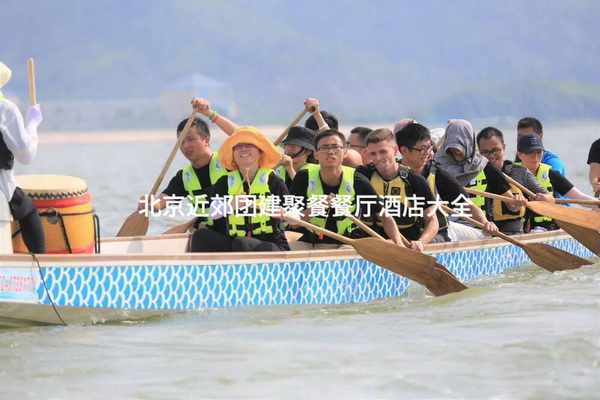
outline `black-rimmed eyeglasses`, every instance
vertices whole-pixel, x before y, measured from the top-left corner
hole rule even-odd
[[[480,150],[481,155],[485,156],[483,157],[488,157],[491,155],[495,156],[499,156],[502,150],[502,149],[497,147],[490,150]]]
[[[425,155],[429,153],[431,151],[433,151],[433,144],[430,144],[430,145],[423,147],[420,148],[408,147],[412,150],[418,151],[421,155]]]
[[[325,145],[318,148],[317,147],[317,152],[321,153],[322,154],[326,154],[330,152],[330,151],[334,153],[339,153],[345,147],[338,145]]]

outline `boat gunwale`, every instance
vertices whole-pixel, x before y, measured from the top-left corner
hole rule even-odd
[[[313,260],[355,258],[360,256],[353,248],[346,249],[309,250],[291,251],[263,252],[202,253],[124,253],[74,254],[36,254],[36,259],[42,263],[75,262],[85,262],[134,261],[182,260],[198,262],[205,261],[209,264],[217,262],[237,263],[242,262],[269,262],[282,260]],[[502,239],[494,237],[483,239],[431,244],[427,246],[426,254],[432,255],[442,253],[479,249],[483,247],[514,246]],[[514,238],[525,243],[537,243],[572,238],[562,230],[551,231],[531,234],[515,235]],[[175,234],[138,237],[122,237],[105,239],[101,242],[150,242],[156,240],[189,239],[190,234]],[[28,252],[18,254],[0,254],[0,262],[32,262],[32,257]]]

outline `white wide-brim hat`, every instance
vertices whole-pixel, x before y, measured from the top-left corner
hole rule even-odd
[[[11,79],[12,73],[12,72],[4,63],[0,62],[0,88],[1,88]]]

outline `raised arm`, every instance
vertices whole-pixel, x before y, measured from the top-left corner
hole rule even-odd
[[[203,115],[207,117],[210,121],[214,123],[224,132],[229,136],[238,128],[238,125],[212,109],[208,100],[203,98],[194,98],[191,102],[193,108]]]

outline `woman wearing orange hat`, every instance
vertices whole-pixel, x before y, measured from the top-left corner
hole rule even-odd
[[[274,165],[281,160],[281,154],[273,144],[254,127],[242,126],[235,130],[232,135],[225,140],[218,151],[220,164],[231,171],[227,175],[219,179],[213,187],[209,196],[210,212],[212,219],[227,218],[227,232],[223,234],[207,229],[200,229],[194,232],[192,239],[192,252],[264,251],[274,251],[289,250],[289,246],[284,234],[284,229],[281,219],[284,196],[290,195],[287,186],[273,171]]]

